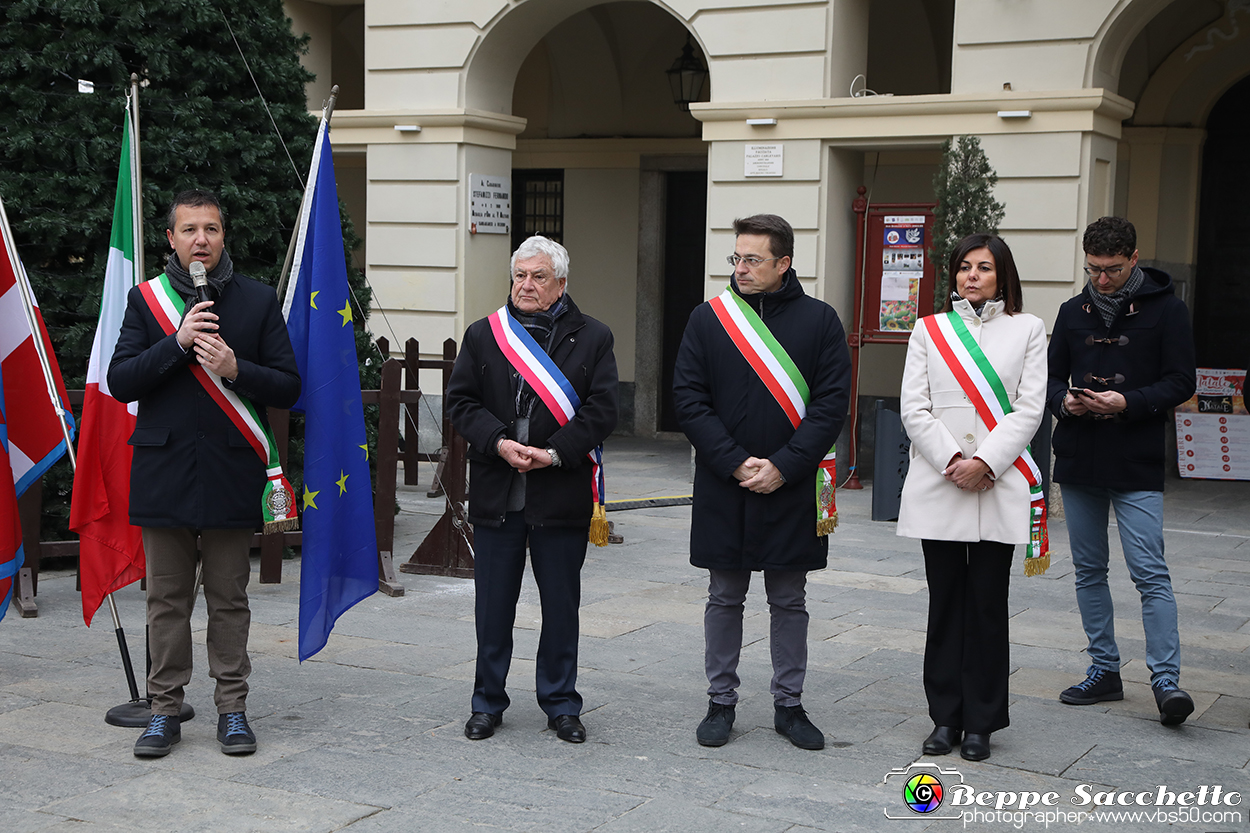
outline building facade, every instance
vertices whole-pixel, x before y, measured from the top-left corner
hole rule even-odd
[[[1082,285],[1080,231],[1108,212],[1127,216],[1137,225],[1142,262],[1170,271],[1195,318],[1200,364],[1241,367],[1250,356],[1250,336],[1232,322],[1250,306],[1250,213],[1237,198],[1250,177],[1239,129],[1250,100],[1250,0],[531,0],[285,0],[295,31],[309,33],[310,109],[319,110],[333,83],[341,87],[331,131],[341,192],[366,243],[358,258],[376,292],[373,329],[398,343],[416,336],[427,354],[503,303],[514,236],[536,229],[561,239],[571,253],[570,291],[584,310],[610,324],[616,336],[626,426],[641,436],[675,428],[665,396],[677,343],[690,308],[724,288],[734,218],[760,212],[783,214],[797,229],[795,266],[807,289],[851,319],[855,280],[856,188],[864,186],[872,203],[931,202],[941,142],[954,135],[977,135],[999,176],[995,197],[1007,207],[1000,231],[1014,249],[1024,279],[1026,308],[1046,320]],[[511,184],[513,235],[482,232],[469,218],[474,176],[503,178]],[[895,345],[869,345],[862,351],[861,396],[897,396],[904,350]],[[674,100],[667,73],[687,44],[709,72],[699,101],[682,110]],[[778,145],[780,158],[760,176],[746,167],[756,145]]]

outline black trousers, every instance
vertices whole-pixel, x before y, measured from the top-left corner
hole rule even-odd
[[[472,711],[500,714],[511,704],[505,688],[513,650],[513,628],[525,565],[528,540],[531,565],[540,594],[542,625],[536,660],[536,691],[538,704],[549,717],[580,714],[583,702],[576,688],[580,593],[580,574],[589,540],[586,528],[532,527],[525,523],[523,512],[509,512],[501,528],[475,527],[475,614],[478,645]]]
[[[1009,674],[1008,589],[1014,545],[990,541],[968,542],[922,540],[930,601],[924,663],[924,684],[931,718],[936,726],[949,726],[973,733],[988,733],[1008,727],[1008,678]]]

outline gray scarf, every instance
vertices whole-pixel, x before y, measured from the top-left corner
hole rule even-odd
[[[195,298],[195,289],[189,272],[182,267],[176,252],[171,252],[167,259],[165,272],[175,290],[184,297]],[[220,297],[225,285],[230,282],[234,274],[232,261],[228,252],[223,249],[221,257],[215,268],[207,273],[207,280],[212,289],[214,298]]]
[[[1123,304],[1140,289],[1144,281],[1144,273],[1140,267],[1135,265],[1132,270],[1128,279],[1120,289],[1110,294],[1101,294],[1093,285],[1091,280],[1087,283],[1088,293],[1105,324],[1109,329]]]

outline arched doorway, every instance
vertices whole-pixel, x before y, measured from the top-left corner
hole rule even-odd
[[[1250,128],[1250,77],[1246,77],[1226,92],[1209,115],[1204,153],[1199,215],[1197,286],[1194,307],[1195,343],[1199,367],[1244,368],[1250,360],[1250,330],[1246,326],[1246,311],[1250,309],[1250,202],[1245,198],[1250,191],[1250,158],[1246,151],[1246,137]]]

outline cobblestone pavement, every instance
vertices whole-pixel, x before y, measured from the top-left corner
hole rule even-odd
[[[301,665],[296,659],[299,561],[286,561],[281,585],[253,585],[251,720],[260,740],[254,756],[224,757],[218,750],[204,646],[203,605],[195,616],[196,670],[187,698],[201,714],[183,726],[181,742],[167,758],[137,760],[130,752],[138,731],[105,725],[103,712],[127,698],[107,611],[85,629],[72,571],[45,572],[39,585],[39,618],[22,620],[12,611],[0,627],[0,831],[43,831],[436,831],[764,831],[953,830],[959,822],[933,818],[970,809],[952,803],[970,791],[1015,810],[1037,799],[1031,815],[1000,816],[980,805],[966,829],[1091,830],[1250,830],[1250,804],[1211,806],[1212,789],[1250,794],[1250,484],[1169,481],[1165,502],[1168,557],[1180,609],[1183,676],[1198,709],[1182,727],[1161,727],[1148,684],[1137,595],[1120,559],[1112,568],[1125,682],[1123,702],[1076,708],[1058,703],[1057,692],[1083,677],[1086,661],[1064,525],[1052,525],[1053,565],[1045,576],[1026,579],[1017,565],[1011,589],[1012,725],[993,736],[993,756],[983,763],[918,756],[930,728],[920,676],[928,596],[918,542],[896,538],[893,524],[870,521],[871,491],[838,493],[841,525],[832,539],[830,568],[809,577],[810,657],[804,705],[830,742],[822,752],[799,751],[773,730],[766,610],[759,587],[748,599],[740,703],[731,743],[715,750],[697,746],[693,731],[706,710],[701,627],[706,575],[687,563],[689,506],[611,512],[624,543],[590,551],[584,571],[579,689],[584,693],[588,743],[574,746],[557,740],[532,698],[539,617],[536,587],[526,577],[510,684],[514,702],[495,738],[473,743],[462,736],[473,678],[474,634],[471,580],[401,574],[404,597],[372,596],[342,617],[325,651]],[[689,495],[691,455],[685,442],[612,439],[605,454],[611,499]],[[1136,818],[1080,819],[1072,798],[1106,792],[1154,802],[1160,790],[1206,800],[1198,807],[1119,807]],[[442,510],[421,486],[401,489],[396,558],[406,559]],[[936,772],[947,798],[934,816],[915,815],[903,803],[903,779]],[[137,663],[142,665],[142,598],[137,585],[116,594]]]

